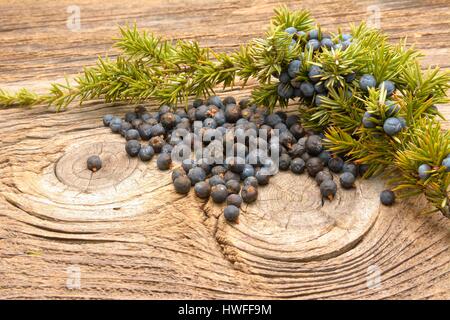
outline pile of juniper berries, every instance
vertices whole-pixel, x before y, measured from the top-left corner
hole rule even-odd
[[[257,200],[259,188],[269,183],[271,177],[280,170],[300,174],[305,172],[315,179],[323,199],[333,199],[337,191],[337,186],[332,173],[340,175],[339,182],[342,188],[348,189],[353,188],[356,178],[363,175],[367,169],[364,165],[359,166],[338,156],[332,155],[322,145],[323,135],[304,129],[296,115],[289,115],[281,111],[270,114],[264,109],[250,103],[247,98],[238,102],[232,97],[221,98],[213,96],[205,101],[197,99],[186,108],[174,109],[164,104],[157,112],[148,112],[144,106],[138,105],[134,111],[126,113],[124,119],[110,115],[103,116],[104,126],[109,126],[114,133],[119,133],[126,139],[125,150],[130,157],[138,157],[143,161],[149,161],[155,156],[157,167],[161,170],[172,169],[172,179],[175,191],[181,194],[186,194],[193,188],[196,196],[202,199],[211,199],[216,203],[225,203],[224,216],[227,221],[234,222],[238,220],[240,209],[243,203],[251,203]],[[394,199],[381,194],[382,204],[392,204]]]

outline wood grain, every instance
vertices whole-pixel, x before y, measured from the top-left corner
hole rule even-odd
[[[243,208],[239,224],[231,225],[223,220],[220,206],[199,200],[191,193],[186,198],[173,192],[169,173],[156,170],[154,161],[147,165],[125,156],[123,139],[102,126],[101,117],[107,113],[122,115],[133,107],[125,104],[105,104],[93,101],[80,108],[73,108],[61,113],[54,113],[44,108],[0,110],[0,298],[53,298],[112,299],[135,298],[144,299],[207,298],[382,299],[450,299],[450,221],[437,214],[424,217],[419,214],[426,204],[421,198],[399,203],[390,208],[380,206],[377,197],[384,184],[381,180],[359,181],[356,189],[348,191],[339,190],[336,201],[320,206],[316,184],[304,175],[278,174],[267,187],[261,188],[258,202]],[[83,66],[93,64],[97,55],[115,54],[112,38],[117,35],[116,25],[135,21],[139,25],[171,38],[198,39],[206,46],[228,51],[251,38],[262,35],[277,1],[111,1],[99,3],[84,0],[76,2],[81,10],[81,31],[73,32],[66,28],[67,10],[72,1],[18,1],[0,3],[0,87],[15,88],[26,85],[43,91],[50,81],[79,72]],[[291,8],[308,7],[322,27],[331,29],[367,18],[369,5],[378,5],[381,11],[381,27],[396,40],[405,36],[426,54],[423,65],[434,64],[449,68],[450,13],[448,1],[320,1],[290,2]],[[93,153],[101,154],[105,166],[94,175],[85,169],[86,157]],[[68,271],[75,267],[81,271],[81,288],[70,290],[67,286]],[[246,97],[251,87],[218,93]],[[379,286],[370,285],[371,276],[379,271],[381,282]],[[450,115],[448,106],[440,106],[443,113]]]

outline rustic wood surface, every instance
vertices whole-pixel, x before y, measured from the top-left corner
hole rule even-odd
[[[101,117],[107,113],[122,115],[133,106],[91,103],[56,114],[42,106],[27,110],[12,108],[0,111],[0,298],[149,298],[164,299],[187,298],[248,298],[423,299],[450,298],[450,221],[437,214],[424,217],[418,213],[426,206],[422,198],[401,202],[390,208],[380,206],[377,195],[385,183],[379,180],[358,182],[357,189],[339,192],[336,200],[321,207],[315,184],[305,176],[278,174],[267,187],[261,188],[258,202],[244,208],[238,225],[230,225],[223,220],[220,206],[200,201],[191,193],[186,198],[173,192],[169,173],[156,170],[154,161],[147,165],[127,157],[123,151],[124,141],[102,126]],[[93,64],[98,55],[114,55],[111,45],[117,33],[116,25],[136,21],[139,27],[147,28],[170,38],[197,39],[206,46],[229,51],[251,38],[262,35],[278,1],[187,0],[181,1],[76,1],[81,10],[81,30],[73,32],[66,28],[67,7],[75,3],[71,1],[0,1],[0,87],[14,89],[25,85],[44,91],[50,81],[79,72],[83,66]],[[306,1],[292,1],[291,8],[306,7],[323,27],[331,29],[368,18],[371,4],[379,7],[381,15],[381,27],[396,40],[405,36],[426,54],[423,65],[438,64],[445,68],[450,67],[450,9],[448,0],[342,1]],[[93,175],[85,169],[86,157],[95,152],[104,158],[104,168]],[[80,288],[69,289],[67,280],[72,270],[81,270]],[[233,95],[243,97],[249,94],[248,89],[231,91]],[[381,281],[378,286],[371,284],[377,272]],[[448,106],[440,106],[442,113],[450,115]]]

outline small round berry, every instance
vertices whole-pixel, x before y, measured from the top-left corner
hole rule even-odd
[[[371,112],[366,111],[363,116],[362,121],[364,127],[367,128],[375,128],[376,126],[376,122],[373,121],[376,120],[375,116],[370,113]]]
[[[250,185],[256,188],[258,187],[258,179],[257,181],[256,177],[252,176],[251,177],[247,177],[244,181],[244,183],[243,181],[244,186]]]
[[[222,176],[226,173],[227,169],[223,166],[219,165],[214,166],[211,170],[211,174],[214,175],[222,175]]]
[[[314,86],[310,83],[306,81],[302,83],[300,87],[300,91],[301,91],[303,96],[307,98],[313,97],[315,91]]]
[[[306,150],[310,155],[314,156],[318,155],[322,152],[323,148],[322,141],[321,137],[317,135],[312,135],[307,138],[305,145]]]
[[[280,97],[284,99],[289,99],[293,97],[294,93],[294,88],[288,83],[285,84],[285,83],[280,82],[277,89],[277,92]]]
[[[240,182],[235,180],[230,180],[226,182],[226,186],[229,194],[237,194],[240,192],[241,188]]]
[[[316,65],[312,65],[309,70],[308,72],[308,76],[310,80],[314,83],[318,82],[322,76],[322,68]]]
[[[132,127],[136,129],[145,122],[142,121],[144,120],[142,120],[138,118],[137,118],[131,121],[131,123]]]
[[[172,162],[171,156],[169,154],[165,153],[160,153],[157,159],[157,166],[159,170],[169,170]]]
[[[110,123],[114,117],[113,115],[109,114],[108,114],[104,116],[103,119],[103,123],[105,127],[107,127],[111,124]]]
[[[349,83],[350,83],[356,79],[356,74],[355,72],[351,72],[351,73],[344,76],[346,82]]]
[[[374,76],[373,75],[365,74],[360,79],[360,88],[367,93],[369,88],[374,88],[376,85],[376,80]]]
[[[226,96],[228,97],[225,97],[222,101],[225,106],[229,104],[236,104],[237,102],[235,98],[231,96]],[[220,108],[222,107],[220,105],[215,105]]]
[[[176,178],[173,183],[175,188],[175,191],[178,193],[183,194],[187,194],[190,190],[191,186],[191,182],[189,178],[186,176],[181,176],[177,178]]]
[[[270,114],[265,117],[265,123],[273,128],[278,124],[283,122],[281,118],[278,114],[274,113]]]
[[[388,117],[392,117],[396,115],[397,115],[401,108],[400,107],[400,106],[393,101],[389,100],[388,99],[385,103],[386,107],[387,105],[387,109],[385,112]]]
[[[299,122],[299,117],[296,115],[292,115],[288,116],[285,122],[288,127],[289,128],[295,124],[298,124]]]
[[[155,136],[150,139],[149,144],[154,149],[155,153],[160,153],[165,143],[164,139],[163,138],[159,136]]]
[[[353,163],[344,163],[343,168],[342,166],[342,171],[344,172],[348,172],[352,174],[356,177],[358,173],[358,166]]]
[[[134,129],[129,129],[125,134],[125,138],[127,141],[132,140],[139,140],[140,136],[138,130]]]
[[[155,153],[153,149],[153,147],[149,146],[143,146],[139,151],[138,155],[141,161],[147,161],[151,160]]]
[[[223,177],[225,181],[226,182],[230,180],[233,180],[240,181],[240,175],[231,171],[228,170],[224,175],[224,177]]]
[[[151,135],[152,137],[161,136],[165,135],[166,131],[163,126],[159,123],[151,127]]]
[[[239,208],[240,208],[243,201],[241,196],[238,194],[229,194],[226,201],[227,205],[233,205]]]
[[[102,161],[98,155],[92,155],[94,156],[90,156],[87,160],[87,167],[90,171],[95,172],[101,169],[102,165]]]
[[[171,177],[173,182],[176,178],[177,178],[181,176],[185,176],[187,175],[183,168],[181,167],[177,167],[179,168],[175,168],[172,172]]]
[[[296,174],[300,174],[304,172],[306,167],[305,162],[302,158],[296,158],[292,160],[290,164],[290,169],[292,172]]]
[[[120,132],[122,125],[122,121],[119,117],[115,117],[110,121],[109,126],[112,132],[116,133],[120,133]]]
[[[301,61],[299,60],[293,60],[289,63],[288,68],[288,73],[291,78],[292,78],[296,77],[300,70],[301,65]]]
[[[168,129],[172,129],[176,124],[176,118],[174,114],[170,112],[166,112],[168,113],[165,113],[161,116],[160,121],[162,125],[166,130]]]
[[[320,43],[319,41],[315,39],[312,39],[307,42],[306,47],[307,48],[310,50],[311,50],[315,51],[320,49]]]
[[[337,191],[337,187],[336,183],[332,180],[324,180],[320,185],[320,190],[322,197],[329,199],[330,201],[333,200],[334,196],[335,196]]]
[[[251,203],[255,201],[256,201],[258,194],[258,189],[254,185],[248,184],[246,185],[244,185],[241,192],[241,196],[244,202],[247,203]]]
[[[136,140],[130,140],[126,142],[125,149],[128,155],[132,157],[136,157],[138,155],[141,148],[141,144]]]
[[[384,88],[387,92],[387,96],[391,96],[395,90],[395,84],[391,81],[387,80],[380,83],[379,88],[381,88],[384,84]]]
[[[342,158],[338,157],[333,157],[335,158],[331,158],[328,162],[328,167],[331,171],[335,173],[339,173],[343,170],[344,162]]]
[[[427,164],[423,164],[418,167],[418,173],[419,177],[421,180],[425,180],[429,178],[431,174],[430,175],[431,167]]]
[[[241,110],[239,106],[235,104],[229,104],[231,105],[227,105],[225,109],[225,117],[228,123],[235,123],[241,116]]]
[[[383,205],[389,206],[395,203],[395,193],[390,190],[385,190],[380,193],[380,200]]]
[[[386,119],[383,125],[383,128],[384,132],[390,136],[393,136],[400,132],[403,129],[402,124],[398,118],[395,117],[391,117]]]
[[[191,184],[194,185],[198,182],[200,181],[204,181],[206,178],[206,174],[204,170],[200,167],[193,167],[195,168],[191,168],[188,172],[188,176],[191,181]]]
[[[365,173],[366,174],[370,167],[368,164],[360,164],[358,167],[358,172],[361,177],[364,177]]]
[[[224,208],[224,216],[227,221],[232,222],[236,222],[238,218],[239,214],[239,208],[233,205],[228,205],[228,206]]]
[[[333,41],[329,38],[323,38],[321,42],[321,46],[324,47],[328,47],[326,48],[330,49],[334,47],[334,45]]]
[[[329,171],[327,171],[323,170],[323,171],[318,172],[315,177],[315,179],[316,183],[320,186],[321,183],[326,180],[333,180],[333,177]]]
[[[279,158],[279,169],[283,171],[289,170],[291,162],[291,157],[287,154],[283,153]]]
[[[295,34],[297,31],[298,30],[294,27],[289,27],[285,29],[285,32],[289,34]]]
[[[208,182],[210,186],[213,186],[219,184],[226,184],[225,180],[219,175],[214,175],[208,179]]]
[[[315,177],[318,172],[322,171],[324,167],[323,163],[321,159],[317,157],[312,157],[306,161],[306,169],[308,173],[311,177]]]
[[[249,177],[255,175],[255,170],[253,166],[249,164],[245,164],[244,168],[240,175],[241,176],[241,180],[244,180]]]
[[[340,184],[343,188],[348,189],[352,188],[354,187],[355,177],[352,173],[348,172],[344,172],[340,177]]]
[[[329,151],[323,150],[318,156],[323,162],[325,166],[327,165],[329,160],[331,159],[331,155]]]
[[[211,197],[215,203],[223,203],[226,199],[228,195],[228,192],[226,186],[221,184],[220,184],[213,186],[211,189]]]
[[[127,131],[133,128],[131,124],[127,122],[123,121],[121,125],[120,132],[120,133],[124,138],[125,136]]]
[[[138,115],[134,112],[127,112],[125,115],[125,121],[129,122],[130,124],[133,120],[138,119]]]
[[[195,184],[194,189],[195,193],[198,197],[202,199],[206,199],[209,198],[211,190],[211,188],[209,184],[205,181],[200,181]]]
[[[296,139],[299,139],[303,137],[306,133],[304,128],[301,124],[297,123],[296,123],[292,125],[289,130]]]
[[[222,101],[219,96],[210,96],[208,99],[207,104],[209,105],[213,105],[219,108],[223,109],[227,103],[224,103]],[[224,99],[224,102],[225,102],[226,99],[232,98],[233,97],[228,97]]]
[[[161,150],[161,153],[165,153],[170,154],[172,153],[174,147],[170,144],[164,144]]]
[[[138,135],[138,136],[136,139],[142,138],[142,140],[146,141],[150,139],[152,135],[152,130],[153,126],[147,123],[143,123],[145,124],[140,125],[137,130],[133,129],[130,129],[127,133],[130,131],[137,131]],[[127,138],[127,135],[125,135],[125,138]]]
[[[441,164],[443,166],[446,168],[446,172],[450,172],[450,158],[447,158],[443,159],[443,160]]]
[[[268,170],[258,169],[255,174],[255,178],[257,179],[259,185],[266,185],[268,184],[270,179],[270,174],[269,176]]]

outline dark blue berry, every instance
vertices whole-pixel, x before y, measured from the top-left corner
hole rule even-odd
[[[184,172],[189,172],[189,170],[196,166],[196,164],[195,160],[191,159],[185,159],[183,160],[182,161],[182,168],[186,171]]]
[[[168,112],[170,112],[171,109],[170,106],[166,105],[163,105],[161,106],[159,111],[160,115],[162,115]]]
[[[253,176],[249,176],[251,177],[247,177],[244,181],[244,183],[243,181],[244,186],[250,185],[256,188],[258,187],[258,180]]]
[[[251,203],[255,201],[256,201],[258,195],[258,191],[257,187],[249,183],[250,184],[244,184],[244,185],[241,192],[241,196],[242,200],[246,203]]]
[[[371,167],[367,164],[360,164],[358,167],[358,172],[361,177],[363,177],[369,169]]]
[[[291,157],[287,154],[283,153],[279,158],[279,169],[283,171],[289,170],[291,162]]]
[[[127,131],[133,128],[131,124],[127,122],[123,121],[122,121],[120,129],[120,133],[124,138],[125,136]]]
[[[241,110],[239,106],[235,104],[230,104],[226,106],[225,111],[225,117],[228,123],[235,123],[241,116]]]
[[[223,109],[225,107],[223,102],[222,101],[220,97],[216,96],[210,96],[208,100],[208,105],[214,105],[219,108]]]
[[[210,195],[211,195],[212,200],[217,203],[223,203],[226,199],[228,195],[228,192],[226,186],[221,184],[217,184],[217,185],[212,186]]]
[[[308,173],[311,177],[315,177],[317,173],[323,170],[325,168],[321,159],[317,157],[312,157],[306,161],[306,169]]]
[[[191,181],[191,184],[194,185],[198,182],[200,181],[204,181],[206,178],[206,174],[204,170],[202,168],[198,167],[194,167],[188,171],[188,176]]]
[[[195,184],[194,189],[195,193],[198,197],[202,199],[206,199],[209,198],[211,190],[211,188],[209,184],[207,182],[203,181],[200,181]]]
[[[203,100],[201,99],[195,99],[192,104],[193,107],[196,108],[204,104]]]
[[[220,165],[217,165],[212,168],[211,173],[213,175],[224,175],[227,170],[226,168]]]
[[[323,38],[321,42],[321,46],[324,47],[325,47],[329,49],[333,48],[334,44],[332,40],[329,38]]]
[[[324,182],[326,180],[333,180],[333,177],[329,171],[327,171],[323,170],[323,171],[318,172],[315,177],[315,179],[316,183],[320,186],[322,182]]]
[[[398,118],[394,117],[391,117],[386,119],[383,125],[383,129],[385,133],[391,136],[393,136],[400,132],[403,129],[402,124]]]
[[[319,66],[315,65],[312,65],[309,70],[308,75],[309,79],[314,83],[318,82],[322,76],[322,70]]]
[[[446,168],[446,172],[450,172],[450,158],[447,158],[443,159],[443,160],[441,164],[443,166]]]
[[[231,171],[227,171],[224,175],[224,177],[223,177],[225,181],[226,182],[230,180],[233,180],[240,181],[240,175],[237,173]]]
[[[380,83],[379,88],[381,88],[384,83],[384,87],[387,92],[387,96],[391,96],[395,90],[395,84],[391,81],[387,80]]]
[[[342,187],[346,189],[349,189],[354,187],[355,177],[352,173],[348,172],[344,172],[340,177],[340,180],[339,180]]]
[[[299,139],[305,136],[306,133],[304,128],[301,124],[297,123],[295,123],[295,124],[291,126],[289,131],[291,132],[295,139]]]
[[[241,189],[240,182],[235,180],[230,180],[226,182],[226,186],[229,194],[237,194],[239,193]]]
[[[364,127],[367,128],[375,128],[376,126],[376,119],[374,115],[367,111],[366,111],[363,116],[362,121]]]
[[[139,118],[137,114],[134,112],[127,112],[125,115],[125,121],[129,122],[130,123],[134,120]]]
[[[326,198],[330,200],[330,201],[333,200],[334,196],[335,196],[337,191],[337,187],[336,183],[332,180],[324,180],[320,185],[320,191],[323,198]]]
[[[342,172],[348,172],[352,174],[352,175],[356,177],[358,173],[358,167],[353,163],[344,163],[343,167],[342,168]]]
[[[114,117],[112,116],[114,115],[108,114],[103,117],[103,122],[104,126],[108,127],[110,124],[110,123]]]
[[[129,129],[125,134],[125,138],[127,141],[130,140],[139,140],[140,136],[138,130],[134,129]]]
[[[282,72],[279,77],[279,81],[282,83],[286,84],[290,82],[291,79],[288,73],[289,72]]]
[[[206,119],[208,115],[209,109],[206,105],[202,105],[195,109],[195,120],[202,121]]]
[[[353,37],[349,34],[342,34],[341,37],[343,41],[351,40],[352,38]]]
[[[165,113],[161,116],[160,121],[163,127],[167,130],[169,130],[176,126],[176,117],[173,113],[169,112],[168,112],[166,113]]]
[[[266,185],[269,183],[270,177],[268,170],[263,170],[263,168],[259,168],[255,173],[255,177],[257,180],[259,185]]]
[[[140,125],[141,126],[144,123],[142,119],[136,118],[137,119],[133,119],[131,122],[131,124],[134,129],[138,129]]]
[[[164,144],[161,150],[161,153],[164,153],[171,154],[173,150],[173,146],[170,144]]]
[[[291,115],[287,117],[286,121],[286,125],[290,128],[292,125],[300,123],[299,122],[299,117],[296,115]]]
[[[137,130],[137,134],[138,134],[136,139],[139,139],[139,136],[142,140],[146,141],[150,139],[152,135],[152,128],[154,127],[149,124],[145,123],[141,125],[140,125]],[[134,132],[131,134],[135,134],[136,130],[134,129],[132,129],[127,132],[128,135],[130,132]],[[126,137],[127,139],[127,134]]]
[[[130,140],[126,142],[125,149],[128,155],[132,157],[136,157],[138,155],[141,148],[139,141],[135,140]]]
[[[175,188],[175,191],[178,193],[183,194],[187,194],[190,190],[191,186],[191,182],[189,178],[186,176],[181,176],[177,178],[176,178],[173,183]]]
[[[267,115],[265,118],[265,123],[273,128],[274,127],[278,124],[282,122],[282,121],[281,117],[277,114],[275,113],[274,113]]]
[[[156,137],[152,137],[149,142],[149,145],[152,146],[156,154],[157,153],[161,152],[161,151],[165,143],[163,138],[159,136],[154,136]]]
[[[296,143],[296,140],[292,133],[290,131],[286,131],[279,134],[279,143],[289,149],[293,146],[292,145]]]
[[[316,135],[312,135],[308,137],[305,143],[305,147],[307,152],[311,155],[315,156],[320,154],[321,153],[323,149],[322,140],[320,136]]]
[[[316,93],[320,94],[324,94],[328,91],[327,90],[323,82],[321,81],[319,82],[318,82],[314,84],[314,88],[316,92]]]
[[[299,60],[293,60],[289,63],[288,68],[288,73],[291,78],[295,78],[298,74],[300,70],[301,65],[301,61]]]
[[[360,87],[363,91],[368,92],[368,89],[376,87],[376,80],[374,76],[373,75],[365,74],[360,79]]]
[[[314,86],[309,82],[303,82],[300,87],[300,90],[303,96],[307,98],[312,98],[315,92]]]
[[[181,176],[187,176],[186,172],[185,171],[182,167],[177,167],[179,168],[175,168],[172,172],[171,177],[172,178],[172,182],[177,178]]]
[[[255,172],[255,170],[253,166],[249,164],[245,164],[244,168],[240,175],[241,176],[241,180],[245,180],[247,178],[251,176],[254,176]]]
[[[395,193],[390,190],[385,190],[380,193],[380,200],[383,205],[389,206],[395,203]]]
[[[298,30],[294,27],[289,27],[285,29],[285,32],[289,34],[295,34],[297,31]]]
[[[429,171],[431,171],[431,167],[427,164],[423,164],[418,167],[418,173],[419,177],[421,180],[425,180],[429,178],[431,174]]]
[[[158,169],[163,170],[169,170],[172,162],[171,155],[166,153],[160,153],[157,159],[157,165]]]
[[[220,175],[214,175],[208,179],[208,183],[212,186],[219,184],[224,184],[224,186],[226,182],[225,181]]]
[[[238,220],[239,214],[239,208],[233,205],[229,205],[224,208],[224,216],[227,221],[231,222],[235,222]]]
[[[229,194],[226,200],[227,205],[233,205],[239,208],[241,207],[243,201],[241,196],[238,194]]]
[[[356,79],[356,74],[355,72],[351,72],[351,73],[344,76],[345,81],[348,83],[349,83]]]
[[[278,95],[284,99],[288,99],[292,98],[294,93],[294,88],[289,84],[290,83],[286,84],[280,82],[278,86],[277,91]]]
[[[98,155],[92,155],[94,156],[90,156],[87,160],[87,167],[90,171],[95,172],[101,169],[102,165],[102,161]]]
[[[109,126],[112,132],[117,133],[119,133],[121,129],[122,124],[122,120],[118,117],[114,117],[110,122]]]
[[[387,109],[385,112],[388,117],[392,117],[396,115],[397,115],[400,110],[400,106],[393,101],[389,100],[388,99],[385,103],[386,107],[387,105]]]
[[[327,165],[329,160],[331,159],[331,155],[329,151],[324,150],[317,156],[323,161],[324,165]]]
[[[307,42],[306,47],[307,48],[314,51],[319,50],[320,46],[320,42],[319,41],[315,39],[312,39]]]
[[[166,132],[163,126],[159,123],[151,127],[151,136],[153,137],[165,135]]]
[[[155,153],[152,147],[150,146],[142,146],[138,154],[139,158],[143,161],[147,161],[151,160]]]
[[[298,174],[300,174],[304,172],[305,170],[305,161],[301,158],[296,158],[292,160],[290,164],[290,169],[293,173]]]

